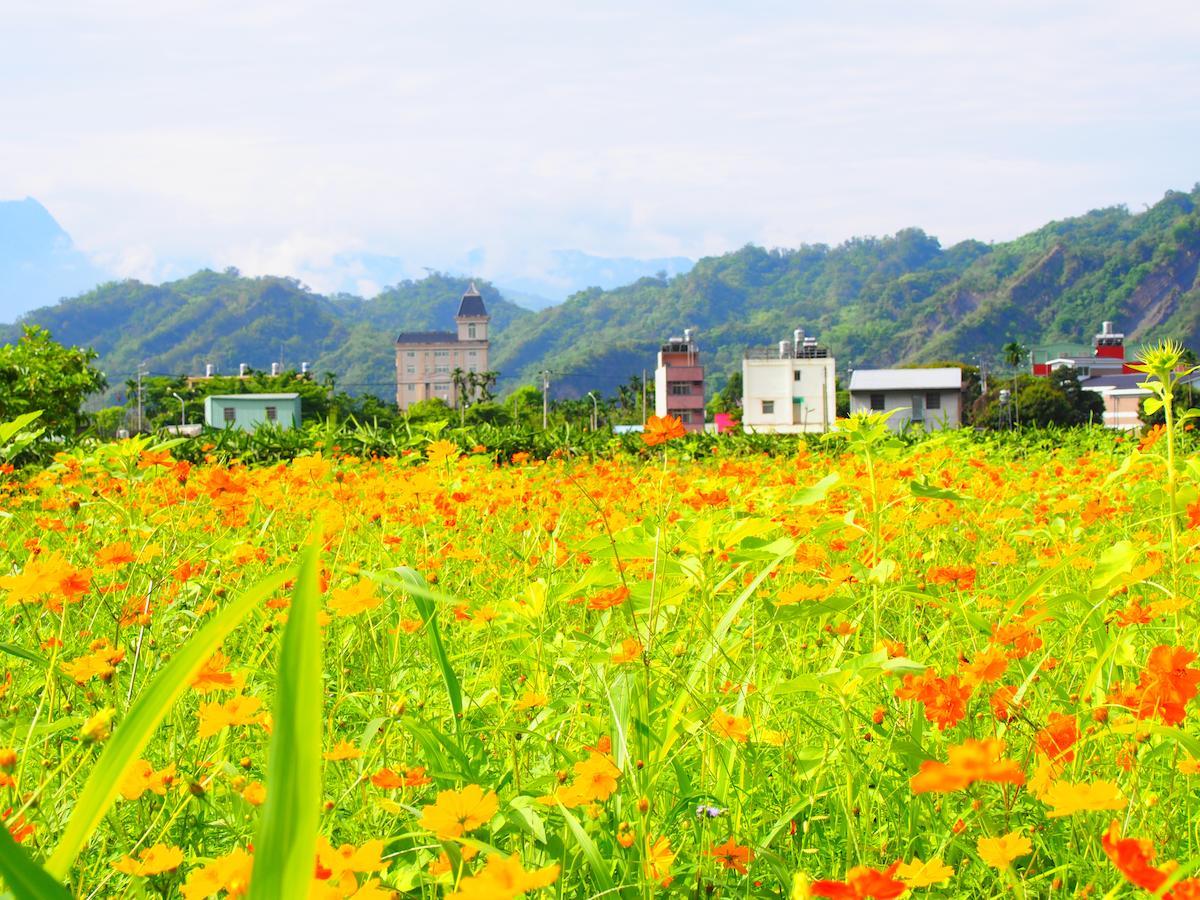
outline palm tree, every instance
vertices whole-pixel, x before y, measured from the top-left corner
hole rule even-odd
[[[468,386],[469,384],[468,373],[459,367],[455,367],[450,374],[460,414],[460,425],[465,424],[465,412],[468,400]]]
[[[1018,341],[1013,340],[1001,347],[1002,354],[1005,360],[1013,369],[1013,385],[1012,400],[1014,407],[1015,423],[1019,427],[1018,377],[1020,372],[1019,368],[1028,353],[1028,349]]]

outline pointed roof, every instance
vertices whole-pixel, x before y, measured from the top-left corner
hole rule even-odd
[[[462,296],[456,318],[475,317],[484,317],[488,315],[481,296],[472,280],[469,288]]]

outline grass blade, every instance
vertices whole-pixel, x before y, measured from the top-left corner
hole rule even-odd
[[[461,683],[451,665],[442,640],[436,614],[435,595],[430,591],[424,579],[415,570],[405,567],[393,570],[400,576],[400,584],[412,597],[424,622],[429,640],[432,654],[439,666],[453,712],[456,734],[460,728],[463,708]]]
[[[611,893],[616,890],[613,883],[609,866],[604,860],[596,846],[577,819],[568,808],[559,802],[558,807],[563,816],[565,821],[595,878],[597,887],[603,892]]]
[[[317,543],[310,543],[302,552],[279,659],[267,775],[267,797],[255,838],[255,859],[248,900],[307,896],[312,878],[319,825],[322,784],[322,635],[318,621],[320,602]]]
[[[18,900],[69,900],[70,896],[65,887],[53,878],[32,860],[14,839],[6,826],[0,821],[0,877],[10,893]]]
[[[173,656],[132,705],[124,719],[109,739],[84,786],[58,845],[46,865],[46,870],[56,879],[64,879],[82,848],[106,813],[117,795],[120,782],[129,766],[146,746],[152,734],[178,698],[186,691],[193,676],[248,613],[260,605],[286,581],[289,571],[281,571],[264,578],[222,610]]]

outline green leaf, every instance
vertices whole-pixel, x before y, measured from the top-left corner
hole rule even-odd
[[[913,480],[909,482],[910,491],[914,496],[922,498],[947,500],[955,502],[967,502],[969,498],[947,489],[937,487],[921,481]]]
[[[33,861],[15,840],[4,823],[0,821],[0,877],[16,900],[69,900],[70,896],[66,888]]]
[[[0,445],[7,443],[11,438],[37,419],[42,415],[42,411],[39,410],[24,414],[12,420],[0,424]]]
[[[832,472],[815,484],[800,491],[790,499],[790,505],[811,505],[824,500],[830,489],[840,482],[842,476],[837,472]]]
[[[1138,555],[1138,549],[1129,541],[1120,541],[1107,549],[1102,553],[1094,569],[1091,587],[1093,591],[1109,591],[1126,575],[1131,572]]]
[[[317,543],[315,537],[302,551],[290,609],[280,651],[267,774],[267,798],[256,832],[254,870],[248,900],[306,896],[311,882],[320,818],[322,783],[322,635],[318,621],[320,598]]]
[[[429,590],[425,581],[419,573],[409,567],[400,567],[394,570],[400,577],[400,586],[411,594],[424,622],[432,654],[440,669],[443,681],[447,690],[452,709],[455,714],[455,730],[460,729],[463,705],[461,684],[450,662],[442,640],[436,614],[435,600],[443,599]]]
[[[6,643],[0,643],[0,652],[35,663],[42,667],[46,667],[50,664],[45,657],[35,652],[14,644]]]
[[[258,607],[283,584],[290,573],[286,570],[268,576],[250,588],[219,613],[176,653],[138,697],[105,746],[80,794],[60,841],[46,865],[47,871],[56,878],[64,880],[79,853],[116,798],[121,780],[131,763],[137,759],[157,727],[175,702],[187,689],[194,675],[249,612]]]
[[[1153,415],[1162,409],[1164,404],[1160,398],[1156,397],[1150,397],[1144,400],[1144,412],[1148,415]]]
[[[565,821],[591,870],[596,882],[596,886],[604,893],[615,892],[609,867],[604,861],[596,846],[571,811],[559,802],[558,807],[564,817]]]

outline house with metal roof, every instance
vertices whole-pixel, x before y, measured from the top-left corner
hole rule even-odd
[[[401,333],[395,341],[397,390],[396,397],[398,407],[403,410],[422,400],[437,398],[456,408],[460,398],[454,387],[452,374],[456,369],[465,372],[488,372],[488,327],[490,319],[479,291],[473,282],[461,298],[455,318],[456,331],[430,331]]]
[[[887,422],[892,430],[901,431],[911,424],[919,425],[930,431],[961,427],[963,398],[961,369],[954,367],[940,368],[860,369],[852,372],[849,388],[851,413],[864,412],[893,412]]]
[[[284,429],[298,427],[301,423],[301,402],[299,393],[247,393],[243,394],[209,395],[204,399],[204,419],[207,426],[217,428],[235,428],[247,431],[255,431],[260,425],[269,424]]]

